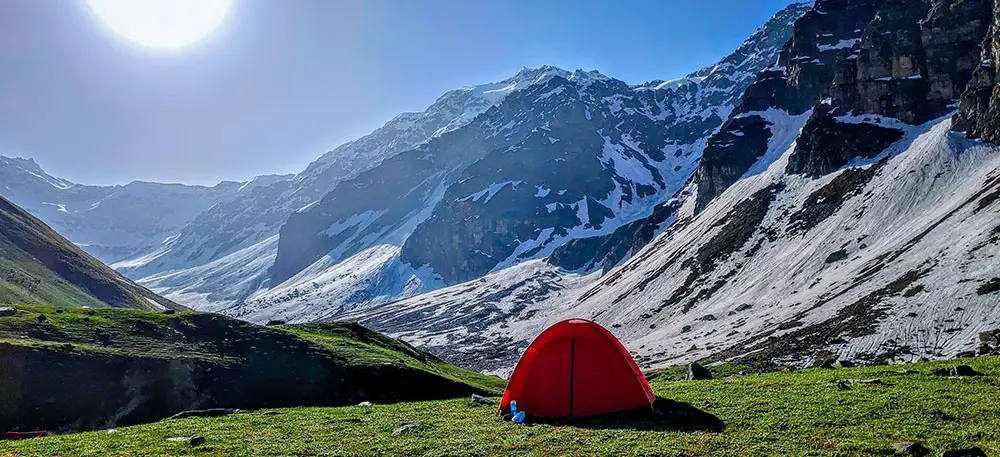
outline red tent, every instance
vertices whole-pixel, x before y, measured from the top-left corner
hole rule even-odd
[[[525,411],[528,416],[552,418],[590,416],[641,408],[652,408],[655,397],[650,387],[629,353],[611,333],[596,323],[581,319],[571,319],[553,325],[536,338],[520,359],[508,383],[500,405],[500,411],[508,411],[511,399],[516,401],[518,410]]]

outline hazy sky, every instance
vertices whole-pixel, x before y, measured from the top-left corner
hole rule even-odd
[[[630,83],[676,78],[719,59],[736,47],[789,0],[697,0],[612,1],[512,0],[235,0],[221,28],[206,40],[178,50],[146,49],[117,36],[96,18],[81,0],[0,0],[0,155],[33,157],[51,174],[86,184],[124,184],[135,179],[210,184],[226,179],[243,180],[258,174],[298,172],[328,149],[374,130],[400,111],[420,111],[450,88],[504,79],[523,67],[550,64],[569,69],[595,69]]]

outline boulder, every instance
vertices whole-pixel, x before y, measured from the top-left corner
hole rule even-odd
[[[897,455],[901,455],[921,457],[926,456],[930,454],[930,450],[923,446],[920,442],[909,441],[893,444],[892,447]]]
[[[984,451],[977,447],[973,447],[969,448],[956,450],[949,450],[945,451],[940,454],[941,457],[987,457]]]
[[[938,368],[931,371],[931,374],[939,376],[948,376],[952,377],[967,376],[980,376],[983,374],[978,372],[968,365],[958,365],[958,366],[947,368]]]
[[[0,307],[0,317],[5,317],[14,316],[16,313],[16,309],[12,307]]]
[[[189,445],[194,446],[198,446],[205,443],[206,441],[205,437],[199,436],[192,436],[188,441]]]
[[[710,370],[706,368],[695,362],[692,362],[688,367],[688,372],[686,380],[690,381],[695,380],[712,380],[712,374]]]
[[[40,324],[45,322],[47,321],[47,317],[43,314],[41,314],[36,317],[36,321]]]

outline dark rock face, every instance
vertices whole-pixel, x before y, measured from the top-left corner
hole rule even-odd
[[[979,333],[979,338],[980,344],[978,349],[979,355],[1000,355],[1000,329]]]
[[[969,138],[979,138],[994,143],[1000,144],[1000,76],[997,71],[997,65],[1000,61],[1000,2],[994,8],[992,27],[985,40],[980,58],[980,63],[974,74],[967,91],[963,95],[959,113],[955,120],[954,129],[958,131],[964,131]]]
[[[688,372],[686,380],[690,381],[695,380],[711,380],[713,377],[711,371],[697,363],[691,363],[688,367]]]
[[[972,77],[972,73],[979,61],[980,45],[990,25],[988,18],[993,5],[991,0],[889,0],[880,8],[879,13],[866,30],[858,50],[837,65],[836,77],[829,92],[839,113],[872,113],[896,118],[911,124],[924,123],[951,111],[954,100],[959,98]]]
[[[795,115],[806,112],[822,99],[833,81],[837,62],[847,58],[860,41],[862,31],[874,17],[883,0],[821,0],[797,21],[791,37],[780,53],[777,66],[763,70],[748,88],[735,112],[737,116],[731,118],[709,142],[695,176],[698,189],[696,208],[701,209],[743,175],[767,149],[767,141],[770,137],[769,124],[764,118],[753,113],[776,109]]]
[[[821,176],[837,170],[846,165],[852,160],[858,158],[873,158],[904,136],[898,129],[885,128],[865,123],[840,123],[831,115],[829,106],[821,103],[816,109],[804,128],[797,142],[796,148],[790,156],[786,171],[790,174],[804,174],[810,176]]]

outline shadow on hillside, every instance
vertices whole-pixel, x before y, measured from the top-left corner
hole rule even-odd
[[[654,404],[655,414],[647,409],[634,410],[600,416],[562,420],[549,420],[537,418],[528,418],[534,423],[544,423],[554,425],[564,425],[592,429],[614,429],[644,431],[698,431],[721,432],[726,428],[725,423],[717,417],[709,413],[696,408],[688,403],[679,402],[658,397]]]

